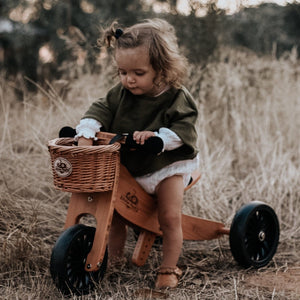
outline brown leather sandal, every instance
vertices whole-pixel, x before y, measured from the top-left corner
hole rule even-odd
[[[180,269],[177,266],[173,268],[164,267],[159,269],[158,274],[155,285],[155,287],[159,289],[164,288],[173,288],[177,287],[179,280],[182,275],[182,270]]]

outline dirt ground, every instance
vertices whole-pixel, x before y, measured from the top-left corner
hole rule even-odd
[[[283,268],[274,273],[274,271],[266,272],[260,275],[250,275],[245,277],[245,285],[260,287],[265,288],[271,291],[277,291],[281,290],[288,291],[293,291],[298,294],[300,299],[300,264],[291,267]]]
[[[183,252],[179,262],[179,266],[184,272],[178,287],[174,290],[161,291],[154,289],[154,285],[156,274],[157,264],[160,254],[160,246],[156,245],[151,252],[149,259],[144,267],[135,267],[129,262],[120,270],[117,276],[112,270],[108,270],[103,283],[104,287],[108,282],[121,281],[114,287],[110,285],[112,289],[120,288],[120,284],[127,284],[130,282],[134,282],[133,286],[127,285],[134,299],[196,299],[207,300],[215,299],[230,300],[234,299],[241,300],[255,299],[296,300],[300,299],[300,265],[297,248],[288,248],[285,243],[280,244],[273,260],[266,266],[259,269],[250,268],[246,269],[239,266],[233,258],[228,244],[225,238],[218,243],[213,241],[209,242],[185,242]],[[102,290],[102,296],[107,295],[107,287]],[[129,244],[129,249],[134,245]]]
[[[284,267],[275,272],[274,269],[269,270],[258,273],[250,270],[250,271],[244,274],[240,274],[241,278],[238,285],[243,286],[240,292],[236,292],[236,299],[300,299],[300,263],[292,267]],[[171,294],[167,291],[161,291],[146,288],[142,289],[136,289],[135,296],[139,299],[170,299]],[[207,285],[211,284],[209,279],[204,274],[204,279],[193,279],[193,283],[197,286],[203,288]],[[257,290],[257,297],[253,296],[247,295],[247,290],[250,291]]]

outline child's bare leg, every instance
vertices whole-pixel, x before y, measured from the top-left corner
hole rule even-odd
[[[172,268],[176,267],[182,248],[183,238],[181,221],[182,207],[184,188],[183,179],[181,175],[177,175],[167,178],[161,182],[157,189],[158,207],[158,217],[161,229],[163,233],[163,257],[161,265],[161,268]]]
[[[108,247],[108,253],[110,262],[116,262],[121,261],[122,258],[124,253],[124,248],[127,236],[127,227],[123,219],[116,213],[114,213],[113,217],[109,236]]]

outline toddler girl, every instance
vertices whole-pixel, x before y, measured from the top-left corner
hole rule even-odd
[[[174,29],[168,22],[160,19],[155,19],[146,21],[124,29],[116,29],[115,22],[103,33],[103,41],[107,47],[113,47],[115,60],[117,65],[120,82],[109,91],[105,97],[101,98],[92,104],[76,128],[79,145],[91,145],[96,133],[101,130],[118,134],[125,133],[131,133],[136,143],[143,145],[148,138],[155,136],[161,137],[163,144],[162,152],[158,155],[139,151],[121,151],[121,161],[127,168],[137,181],[148,193],[156,195],[158,206],[158,219],[163,235],[163,257],[156,281],[156,288],[176,287],[182,273],[177,264],[180,254],[183,240],[181,222],[181,212],[184,189],[190,178],[190,173],[198,167],[196,145],[197,135],[195,127],[197,116],[197,109],[191,95],[182,84],[186,74],[187,66],[186,60],[179,52]],[[113,261],[122,257],[128,228],[116,213],[113,218],[108,247],[110,260]]]

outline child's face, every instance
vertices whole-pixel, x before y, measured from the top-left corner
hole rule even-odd
[[[158,89],[154,82],[156,74],[150,63],[149,57],[147,49],[143,46],[138,46],[140,47],[126,49],[122,48],[116,50],[116,54],[115,56],[118,67],[120,79],[123,86],[130,91],[133,95],[141,95],[145,94],[147,95],[154,96],[158,91]]]

